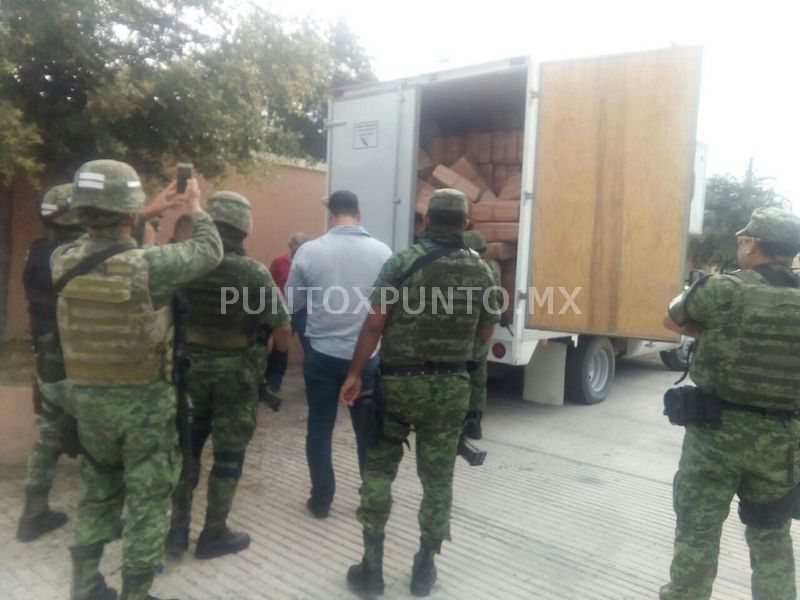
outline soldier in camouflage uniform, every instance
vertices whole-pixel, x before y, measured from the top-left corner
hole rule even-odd
[[[51,253],[59,246],[74,240],[81,235],[82,229],[75,224],[74,211],[70,211],[72,183],[52,187],[39,202],[39,215],[45,228],[44,236],[34,241],[29,248],[23,273],[23,278],[36,357],[36,381],[34,385],[34,407],[39,437],[29,457],[25,482],[26,500],[17,531],[17,539],[24,542],[35,540],[42,535],[64,525],[68,519],[65,513],[50,510],[48,502],[49,492],[52,486],[59,457],[65,449],[61,425],[68,402],[69,394],[59,340],[56,316],[56,295],[53,289],[50,262]]]
[[[800,367],[800,289],[800,282],[789,266],[800,248],[800,218],[774,207],[755,210],[747,227],[737,233],[737,257],[742,270],[730,275],[716,275],[705,278],[671,303],[665,323],[670,329],[698,337],[699,347],[690,373],[700,392],[696,398],[675,403],[687,414],[696,413],[687,423],[682,455],[674,483],[674,501],[677,523],[670,582],[660,590],[661,600],[702,600],[710,598],[717,569],[721,531],[734,495],[739,495],[739,517],[746,526],[746,539],[751,553],[753,599],[788,600],[796,598],[794,558],[790,533],[791,517],[800,475]],[[666,399],[665,404],[671,420],[677,411]],[[694,411],[690,402],[700,404]]]
[[[87,162],[75,173],[73,204],[89,233],[72,244],[63,245],[55,251],[51,262],[56,289],[63,286],[58,299],[57,314],[67,376],[73,388],[79,436],[86,455],[81,467],[81,498],[75,530],[71,599],[76,600],[116,599],[116,592],[107,586],[98,569],[104,546],[113,536],[124,504],[128,511],[123,534],[122,599],[145,600],[156,572],[163,564],[170,496],[177,481],[181,464],[175,427],[176,397],[172,379],[172,319],[170,299],[178,287],[216,267],[222,256],[222,243],[210,217],[200,209],[197,181],[190,179],[185,198],[193,218],[193,239],[175,244],[138,249],[130,235],[145,198],[138,175],[131,166],[110,159]]]
[[[250,544],[249,534],[228,530],[226,521],[242,471],[246,448],[255,430],[258,402],[258,389],[267,360],[265,327],[272,330],[273,350],[285,355],[291,334],[289,317],[278,289],[265,266],[246,255],[243,242],[253,227],[250,205],[246,198],[234,192],[220,191],[209,199],[207,209],[218,229],[224,246],[224,258],[217,268],[186,286],[182,292],[187,305],[186,332],[190,358],[189,393],[193,403],[192,453],[186,457],[180,482],[173,497],[172,523],[167,542],[167,550],[173,555],[187,550],[193,491],[198,483],[203,446],[210,435],[214,446],[213,463],[209,479],[205,525],[196,546],[197,558],[212,558],[241,551]],[[220,303],[223,288],[237,291],[239,300],[226,306],[223,315]],[[246,314],[245,309],[255,310],[263,297],[263,309],[257,314]]]
[[[362,562],[350,568],[347,578],[350,586],[357,593],[379,594],[383,592],[382,568],[384,529],[391,509],[391,485],[403,455],[403,445],[413,427],[416,434],[417,468],[424,492],[419,514],[422,542],[413,562],[411,592],[419,597],[429,594],[436,577],[434,554],[440,552],[442,540],[450,539],[449,523],[452,498],[452,481],[459,437],[469,402],[469,379],[465,363],[473,358],[474,338],[488,339],[499,316],[495,295],[487,289],[495,284],[489,266],[465,246],[463,234],[467,220],[467,198],[460,192],[446,188],[432,194],[426,219],[427,228],[417,244],[392,256],[383,266],[370,297],[373,310],[362,327],[351,368],[339,394],[344,403],[352,406],[360,391],[360,372],[381,338],[381,388],[385,406],[384,428],[376,446],[368,450],[357,516],[363,527],[365,550]],[[431,299],[436,287],[451,303],[449,308]],[[408,275],[416,261],[425,255],[436,259],[420,267]],[[402,299],[389,305],[395,293]]]
[[[477,440],[482,439],[482,431],[481,424],[483,414],[486,408],[487,394],[486,390],[488,373],[487,360],[490,342],[479,337],[475,340],[474,359],[468,363],[468,370],[470,377],[470,403],[464,426],[464,436]],[[500,287],[501,269],[499,263],[492,258],[485,257],[487,245],[483,235],[478,230],[469,230],[464,233],[464,240],[467,247],[477,252],[490,268],[494,278],[494,285]]]

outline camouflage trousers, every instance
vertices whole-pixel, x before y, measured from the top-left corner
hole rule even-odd
[[[710,597],[717,569],[721,531],[734,495],[738,494],[741,501],[761,504],[779,499],[790,493],[800,480],[800,420],[781,420],[741,411],[725,410],[720,429],[707,429],[694,426],[687,426],[679,468],[674,480],[674,505],[677,521],[673,560],[670,571],[671,582],[661,589],[660,600],[705,600]],[[796,598],[794,557],[790,532],[791,519],[787,518],[781,527],[769,528],[747,525],[745,537],[749,547],[752,570],[752,595],[755,600],[792,600]]]
[[[38,381],[36,385],[49,406],[47,408],[52,411],[52,415],[37,415],[35,420],[39,433],[39,438],[36,442],[28,459],[25,483],[26,492],[46,495],[52,487],[58,460],[63,451],[62,433],[58,421],[58,416],[68,403],[70,388],[66,382],[46,383]],[[45,502],[43,510],[48,510]]]
[[[470,396],[469,411],[485,411],[487,400],[487,393],[486,389],[488,376],[487,358],[485,355],[480,359],[476,360],[477,368],[469,373],[470,381]]]
[[[163,565],[168,520],[169,500],[180,470],[180,457],[175,426],[176,400],[173,386],[163,381],[147,385],[109,387],[73,387],[79,436],[87,454],[81,465],[80,480],[82,497],[75,526],[75,544],[72,555],[80,555],[90,548],[101,546],[114,538],[123,507],[128,508],[123,535],[123,571],[129,573],[148,573]]]
[[[415,376],[385,376],[380,379],[386,409],[393,417],[385,419],[383,437],[376,446],[368,450],[361,489],[361,503],[356,515],[366,531],[382,533],[391,511],[391,487],[403,455],[403,442],[408,438],[412,424],[416,435],[417,472],[423,488],[423,496],[418,516],[422,537],[434,541],[449,540],[453,474],[459,438],[469,401],[469,380],[465,373]]]
[[[263,370],[261,355],[256,359],[250,352],[193,355],[189,378],[189,392],[194,407],[192,429],[192,451],[190,456],[184,458],[184,468],[173,498],[172,527],[189,527],[193,494],[199,480],[203,448],[210,435],[213,445],[213,463],[208,484],[205,529],[211,536],[224,530],[242,472],[246,448],[255,430],[257,422],[258,388]]]

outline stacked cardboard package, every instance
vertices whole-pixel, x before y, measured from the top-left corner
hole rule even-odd
[[[483,234],[487,242],[487,256],[501,262],[502,284],[512,299],[515,278],[521,190],[522,132],[514,130],[503,130],[491,132],[476,132],[463,135],[442,135],[434,124],[433,133],[418,155],[418,174],[416,210],[421,217],[427,210],[428,200],[433,190],[447,187],[457,189],[464,193],[470,201],[470,219],[473,227]]]

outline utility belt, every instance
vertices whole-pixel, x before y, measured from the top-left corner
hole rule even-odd
[[[793,419],[800,419],[800,410],[795,410],[775,409],[742,404],[730,402],[725,400],[721,400],[722,407],[726,409],[743,411],[758,414],[767,417],[784,420]]]
[[[401,365],[389,365],[385,363],[381,363],[379,370],[381,375],[386,376],[410,376],[463,373],[467,371],[467,364],[463,362],[452,363],[448,362],[426,361],[424,363]]]
[[[671,424],[680,426],[695,425],[711,428],[719,428],[721,424],[721,417],[723,410],[735,410],[753,413],[772,418],[786,420],[800,417],[800,411],[796,411],[766,408],[730,402],[719,397],[713,389],[703,389],[693,386],[683,386],[667,390],[664,396],[664,410],[663,414],[667,416]]]
[[[213,349],[222,350],[235,350],[247,348],[251,343],[251,339],[248,335],[241,333],[237,333],[225,332],[217,330],[194,327],[186,327],[186,340],[189,345],[197,345]]]

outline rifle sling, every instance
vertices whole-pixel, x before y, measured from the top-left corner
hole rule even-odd
[[[412,276],[415,273],[426,266],[447,255],[453,252],[462,250],[461,248],[445,247],[440,247],[430,251],[423,255],[417,258],[403,275],[400,281],[399,287],[403,287]]]
[[[53,285],[56,295],[60,294],[69,282],[76,277],[87,274],[99,265],[114,256],[121,253],[136,247],[127,242],[123,242],[112,245],[105,249],[92,254],[85,257],[61,276]]]

